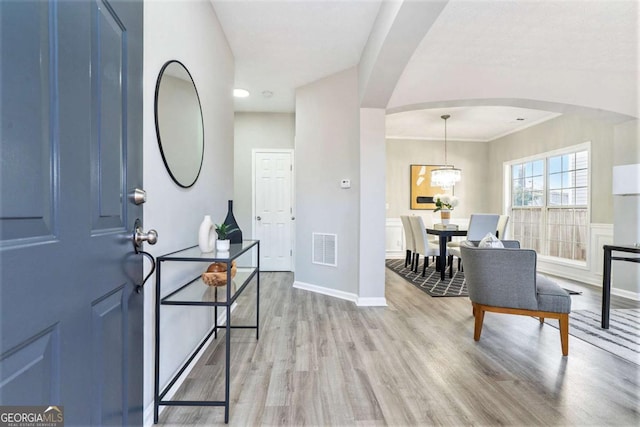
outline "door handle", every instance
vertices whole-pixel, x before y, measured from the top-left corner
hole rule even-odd
[[[151,245],[155,245],[157,242],[158,235],[157,231],[152,229],[145,233],[142,228],[139,219],[136,219],[134,226],[134,230],[132,238],[135,249],[137,253],[143,242],[147,242]]]
[[[154,230],[150,230],[146,234],[143,230],[139,219],[136,219],[134,226],[134,230],[132,238],[134,249],[136,254],[140,254],[147,257],[151,261],[152,265],[151,269],[140,285],[136,286],[136,292],[141,293],[144,285],[154,272],[156,267],[156,263],[154,257],[149,253],[141,250],[141,246],[143,242],[147,242],[151,245],[155,245],[157,242],[158,233]]]
[[[255,218],[259,221],[262,219],[260,218],[262,217],[258,216]]]

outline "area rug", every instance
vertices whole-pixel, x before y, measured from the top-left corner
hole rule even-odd
[[[468,293],[463,272],[454,271],[453,277],[449,279],[449,271],[447,270],[444,281],[440,281],[440,272],[435,272],[435,262],[427,267],[424,278],[422,275],[422,266],[419,266],[418,273],[414,273],[410,268],[404,268],[405,259],[386,259],[386,266],[408,282],[433,297],[445,297],[468,296]]]
[[[640,309],[610,309],[610,329],[601,329],[601,313],[589,310],[578,310],[570,312],[569,333],[577,338],[636,364],[640,365]],[[549,321],[548,325],[558,328],[558,321]]]

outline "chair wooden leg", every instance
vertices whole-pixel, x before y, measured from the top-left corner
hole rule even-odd
[[[475,341],[479,341],[481,334],[483,323],[484,314],[484,310],[482,306],[478,306],[474,304],[475,327],[474,328],[474,339]]]
[[[422,273],[422,277],[425,277],[427,264],[428,264],[428,258],[426,255],[424,258]]]
[[[449,267],[450,265],[449,277],[452,278],[453,276],[453,256],[449,256]]]
[[[569,332],[569,317],[568,313],[560,314],[559,324],[560,328],[560,335],[562,348],[562,352],[563,356],[568,356]]]
[[[540,324],[544,324],[544,319],[546,318],[542,317],[539,317]]]
[[[411,258],[412,252],[410,250],[406,250],[406,254],[404,267],[406,268],[409,264]]]

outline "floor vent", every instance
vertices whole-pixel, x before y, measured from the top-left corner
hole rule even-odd
[[[312,233],[312,263],[317,264],[337,267],[337,234]]]

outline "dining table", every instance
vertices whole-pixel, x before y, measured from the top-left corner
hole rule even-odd
[[[426,228],[427,234],[433,235],[437,235],[439,238],[439,255],[437,259],[437,268],[440,272],[441,280],[445,279],[446,264],[447,243],[455,236],[467,236],[467,230],[455,229],[448,229]]]

